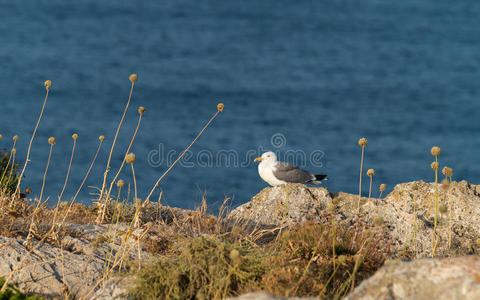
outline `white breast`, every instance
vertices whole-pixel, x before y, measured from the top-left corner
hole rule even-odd
[[[266,182],[272,186],[283,185],[281,184],[286,184],[287,182],[280,180],[279,180],[274,176],[272,168],[268,165],[262,162],[258,166],[258,171],[261,178]]]

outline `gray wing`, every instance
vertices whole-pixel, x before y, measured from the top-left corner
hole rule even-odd
[[[303,170],[292,164],[283,162],[277,162],[274,169],[273,173],[277,179],[287,182],[296,183],[304,183],[315,178],[310,172]]]

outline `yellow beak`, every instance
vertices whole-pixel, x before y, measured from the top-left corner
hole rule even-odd
[[[254,162],[262,161],[264,159],[262,157],[258,157],[254,159]]]

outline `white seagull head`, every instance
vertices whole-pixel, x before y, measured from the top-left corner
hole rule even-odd
[[[258,157],[253,161],[257,162],[259,161],[264,164],[274,165],[277,161],[277,157],[275,153],[270,151],[268,152],[263,153],[261,157]]]

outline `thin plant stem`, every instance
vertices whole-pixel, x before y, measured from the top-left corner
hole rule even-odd
[[[368,200],[369,202],[371,198],[371,194],[372,186],[373,176],[369,176],[370,178],[369,194],[369,196]]]
[[[39,199],[38,200],[37,204],[31,216],[31,220],[28,233],[26,238],[24,242],[24,245],[28,245],[28,244],[30,240],[33,229],[34,224],[37,211],[38,211],[42,203],[43,193],[45,185],[46,177],[49,167],[53,150],[54,143],[52,143],[51,145],[50,143],[50,148],[48,158],[43,177],[41,190]]]
[[[42,201],[45,184],[46,180],[46,176],[49,168],[50,160],[51,162],[51,157],[53,150],[53,148],[54,144],[51,144],[50,147],[48,158],[46,166],[43,177],[41,190],[40,192],[39,203]]]
[[[122,160],[122,163],[114,178],[110,184],[110,186],[108,192],[107,191],[105,202],[101,211],[101,216],[99,220],[100,223],[103,223],[105,216],[106,208],[108,200],[109,201],[111,193],[113,186],[121,172],[125,164],[125,160]],[[139,128],[142,118],[143,114],[139,114],[138,122],[131,140],[129,145],[126,151],[125,156],[129,153],[138,132]]]
[[[134,225],[135,228],[138,228],[140,224],[140,211],[142,207],[142,202],[138,203],[139,201],[139,199],[137,197],[137,189],[136,178],[134,169],[134,165],[133,163],[129,164],[131,165],[132,174],[134,186],[134,203],[136,210]]]
[[[416,232],[417,228],[416,217],[416,199],[417,195],[415,194],[413,198],[413,234],[413,244],[415,255],[415,257],[417,253],[416,244]]]
[[[332,211],[332,228],[333,232],[332,243],[332,252],[333,266],[335,270],[336,262],[336,252],[335,248],[336,240],[336,224]]]
[[[99,197],[99,203],[101,203],[103,198],[102,199],[106,186],[106,182],[108,173],[110,169],[110,165],[111,159],[116,142],[119,132],[120,129],[122,125],[127,111],[132,97],[134,86],[134,81],[131,82],[131,87],[129,97],[122,116],[117,128],[112,144],[107,162],[106,171],[105,169],[104,176],[101,191]]]
[[[97,158],[103,142],[103,140],[100,140],[96,152],[92,161],[83,179],[81,184],[77,190],[74,196],[71,200],[68,208],[65,214],[62,222],[65,222],[66,218],[68,215],[69,211],[78,195],[86,181]]]
[[[334,269],[331,275],[325,284],[320,293],[320,295],[325,295],[326,290],[330,283],[334,277],[337,271],[340,266],[335,266],[334,264]]]
[[[191,143],[181,154],[174,162],[159,178],[156,182],[154,186],[146,198],[146,201],[150,199],[151,196],[155,190],[158,186],[160,182],[170,171],[176,164],[185,154],[193,145],[207,128],[210,125],[220,112],[220,110],[217,110],[217,111],[202,129],[194,139]]]
[[[448,244],[448,248],[451,249],[452,235],[452,226],[453,228],[452,215],[453,204],[452,193],[452,178],[451,176],[446,180],[449,180],[449,193],[448,191],[449,197],[449,233]]]
[[[114,225],[114,231],[112,235],[110,235],[110,238],[113,240],[112,243],[113,244],[114,244],[116,235],[117,235],[117,231],[120,218],[120,209],[117,204],[116,211],[116,221]],[[105,263],[106,264],[105,267],[106,272],[108,272],[108,266],[110,265],[111,259],[113,256],[113,245],[112,246],[109,252],[108,245],[107,243],[107,253],[108,251],[107,259]],[[120,192],[121,188],[119,188],[119,194],[120,196]],[[115,215],[114,215],[112,219],[115,219]],[[117,201],[118,203],[119,198],[118,196]]]
[[[58,202],[60,202],[66,187],[68,181],[71,168],[74,156],[76,145],[76,139],[73,139],[73,145],[71,154],[69,163],[65,180],[63,187],[60,194],[58,198],[59,198]]]
[[[104,141],[100,140],[96,152],[92,161],[85,175],[81,184],[77,190],[72,200],[72,202],[75,201],[75,200],[82,188],[85,183],[86,179],[87,179],[92,168],[97,158],[103,142]]]
[[[46,104],[48,97],[50,88],[49,90],[48,86],[46,89],[46,93],[45,97],[40,114],[31,137],[27,151],[27,156],[25,162],[25,163],[20,174],[16,189],[16,194],[20,194],[20,188],[22,179],[30,158],[30,153],[33,141],[40,122],[42,118]]]
[[[437,227],[438,211],[438,168],[436,168],[435,171],[435,191],[434,210],[434,228],[432,234],[432,258],[436,257],[435,256],[437,241],[436,231]],[[438,164],[438,159],[436,155],[435,160]]]
[[[67,172],[64,184],[62,188],[62,190],[58,198],[57,204],[54,210],[54,218],[53,216],[52,226],[54,226],[60,205],[62,196],[65,190],[68,180],[70,172],[73,159],[75,151],[76,145],[76,139],[73,139],[74,143],[73,142],[72,152],[70,158],[69,164],[67,170]]]
[[[379,199],[381,200],[382,199],[382,195],[383,191],[380,191]]]
[[[134,192],[135,200],[136,202],[138,198],[137,197],[137,189],[136,178],[134,169],[134,165],[135,164],[131,163],[131,167],[133,180],[134,186]]]
[[[362,146],[361,163],[360,170],[359,187],[359,193],[357,207],[359,213],[360,211],[361,193],[362,185],[362,172],[363,166],[364,154],[365,146]]]

